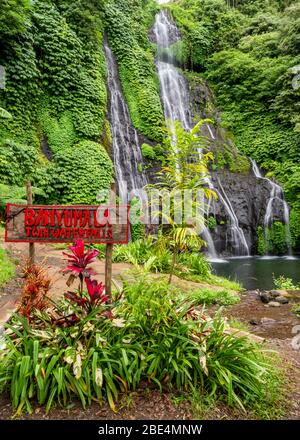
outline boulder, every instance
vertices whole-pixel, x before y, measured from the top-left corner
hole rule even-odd
[[[281,295],[281,292],[276,290],[272,290],[269,292],[273,299],[274,298],[275,298]]]
[[[268,304],[268,306],[273,307],[280,307],[280,303],[276,301],[270,301]]]
[[[287,298],[283,296],[278,296],[275,301],[280,304],[288,304],[289,302]]]
[[[271,301],[271,297],[269,293],[267,292],[261,292],[259,293],[261,301],[265,304],[267,304]]]
[[[272,324],[276,322],[277,321],[271,318],[265,317],[264,316],[261,320],[261,323],[264,324]]]

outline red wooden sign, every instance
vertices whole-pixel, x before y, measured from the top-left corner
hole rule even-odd
[[[128,243],[129,215],[129,206],[91,206],[75,205],[71,206],[7,204],[7,214],[5,238],[6,242],[51,243],[70,243],[80,238],[87,243],[103,243],[107,244]]]

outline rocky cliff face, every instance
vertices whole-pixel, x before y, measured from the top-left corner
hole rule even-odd
[[[214,187],[226,194],[229,200],[233,210],[243,231],[251,254],[254,254],[256,250],[256,230],[259,225],[263,225],[267,202],[269,195],[269,190],[267,181],[260,180],[250,173],[233,173],[226,169],[212,172],[212,179]],[[217,228],[211,230],[211,234],[218,254],[227,255],[234,254],[234,249],[231,248],[230,231],[230,220],[223,204],[218,200],[212,204],[210,214],[216,217]]]
[[[265,179],[257,178],[253,172],[250,160],[238,152],[228,133],[221,125],[221,115],[216,107],[213,94],[205,80],[198,75],[191,75],[187,75],[190,88],[190,109],[194,119],[209,118],[213,120],[213,135],[215,139],[210,138],[210,148],[214,152],[215,162],[212,166],[211,173],[213,186],[229,203],[238,221],[239,226],[242,230],[246,239],[251,254],[255,254],[257,250],[257,226],[263,226],[268,202],[270,198],[270,183]],[[209,211],[209,216],[213,216],[216,221],[210,231],[218,255],[231,255],[236,252],[232,247],[231,233],[231,219],[219,196],[218,200],[212,202]],[[283,221],[284,215],[282,203],[278,200],[273,201],[273,220]],[[206,126],[203,131],[208,135]]]

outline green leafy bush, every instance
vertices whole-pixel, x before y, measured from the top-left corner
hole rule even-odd
[[[15,273],[15,267],[13,263],[8,257],[5,251],[1,248],[0,249],[0,287],[6,283],[11,278],[12,278]]]
[[[143,143],[145,144],[142,144],[141,149],[143,157],[146,157],[144,158],[152,160],[156,158],[156,154],[154,149],[151,145],[147,144]]]
[[[269,228],[265,229],[261,227],[257,227],[258,241],[258,254],[263,255],[269,253],[276,255],[282,255],[286,253],[291,245],[291,238],[290,233],[286,225],[276,220]]]
[[[188,393],[197,392],[199,396],[208,396],[225,399],[229,405],[237,405],[242,408],[255,402],[268,400],[268,389],[265,384],[270,375],[270,367],[262,355],[262,349],[246,338],[226,334],[226,323],[219,317],[209,321],[203,313],[193,320],[189,318],[191,303],[175,301],[168,283],[156,283],[142,275],[132,284],[124,281],[124,288],[118,302],[110,305],[111,317],[96,309],[71,326],[63,327],[56,325],[50,315],[44,312],[35,312],[35,318],[31,325],[21,316],[15,315],[6,326],[6,347],[0,353],[0,376],[1,392],[9,391],[14,409],[20,414],[23,409],[32,413],[34,404],[45,405],[46,413],[55,405],[67,406],[73,397],[79,398],[83,408],[95,401],[101,404],[105,397],[114,411],[120,394],[135,389],[146,380],[162,389],[174,389]],[[67,313],[66,306],[61,302],[58,309]]]
[[[257,253],[260,255],[265,255],[267,252],[267,247],[265,234],[265,230],[263,227],[259,226],[256,231],[257,233]]]
[[[112,181],[112,163],[107,153],[101,145],[90,141],[82,141],[73,147],[62,151],[55,154],[54,161],[49,168],[50,176],[50,186],[46,189],[52,203],[58,202],[66,204],[92,204],[97,202],[97,195],[101,189],[110,189]]]
[[[136,265],[146,265],[148,270],[156,272],[167,272],[171,266],[172,256],[171,252],[166,248],[158,246],[160,245],[151,237],[144,237],[146,238],[134,240],[127,245],[119,245],[114,247],[113,254],[113,261],[118,262],[127,262]]]
[[[193,274],[198,276],[204,280],[209,279],[211,272],[211,266],[204,254],[198,253],[181,253],[179,255],[178,262],[186,267],[189,273]]]
[[[32,179],[34,180],[40,160],[38,153],[34,147],[20,144],[11,140],[7,140],[0,143],[0,174],[1,182],[11,185],[23,186],[27,180]]]
[[[292,279],[284,276],[285,275],[282,275],[278,277],[273,279],[275,287],[279,289],[294,290],[299,290],[300,288],[300,287],[295,285]]]
[[[210,230],[214,230],[217,226],[217,222],[215,217],[213,216],[209,216],[207,220],[207,225]]]
[[[151,45],[147,36],[148,28],[150,21],[154,19],[155,10],[150,7],[142,9],[140,0],[136,4],[130,3],[125,0],[111,0],[105,3],[105,27],[108,34],[109,43],[118,62],[119,74],[126,100],[128,104],[132,121],[135,127],[142,133],[152,140],[161,140],[163,135],[162,129],[164,121],[162,108],[159,93],[159,86],[154,62],[154,58]]]
[[[300,249],[300,211],[296,209],[293,209],[290,214],[290,226],[291,236],[293,244],[293,246],[296,250]]]
[[[241,300],[237,294],[225,290],[201,289],[198,290],[194,291],[188,296],[189,300],[192,300],[195,305],[205,304],[206,305],[213,305],[215,304],[227,306],[228,305],[232,305],[237,303]]]

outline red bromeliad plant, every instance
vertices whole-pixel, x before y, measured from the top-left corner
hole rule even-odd
[[[69,250],[73,253],[71,254],[63,252],[63,255],[67,256],[68,265],[63,271],[63,273],[70,273],[69,280],[68,278],[67,284],[69,287],[77,276],[80,280],[81,291],[83,287],[83,281],[85,277],[89,277],[96,273],[90,268],[86,266],[96,261],[97,256],[99,255],[99,251],[95,250],[89,250],[85,253],[85,246],[83,240],[77,239],[74,246],[70,246]]]
[[[108,301],[108,297],[105,293],[105,287],[102,282],[98,283],[96,280],[92,280],[86,276],[85,281],[88,295],[86,295],[82,292],[74,293],[76,292],[68,292],[64,294],[65,298],[76,304],[88,312],[94,308],[106,303]]]
[[[24,316],[29,320],[33,319],[32,318],[32,314],[33,310],[43,310],[49,307],[50,304],[49,299],[47,296],[51,285],[51,281],[46,268],[43,265],[31,264],[30,265],[29,260],[23,268],[23,276],[25,280],[22,290],[21,299],[19,309],[19,313]]]
[[[102,282],[98,283],[96,280],[92,280],[90,277],[96,273],[88,266],[95,261],[99,253],[97,250],[89,250],[85,252],[84,242],[80,239],[75,242],[75,245],[69,248],[72,254],[62,253],[67,256],[68,266],[62,271],[65,273],[71,273],[66,285],[70,286],[76,277],[79,277],[80,282],[79,283],[78,292],[73,292],[69,291],[64,294],[65,298],[80,307],[87,312],[106,303],[109,299],[105,292],[105,287]],[[87,289],[87,294],[84,290],[84,281]]]

